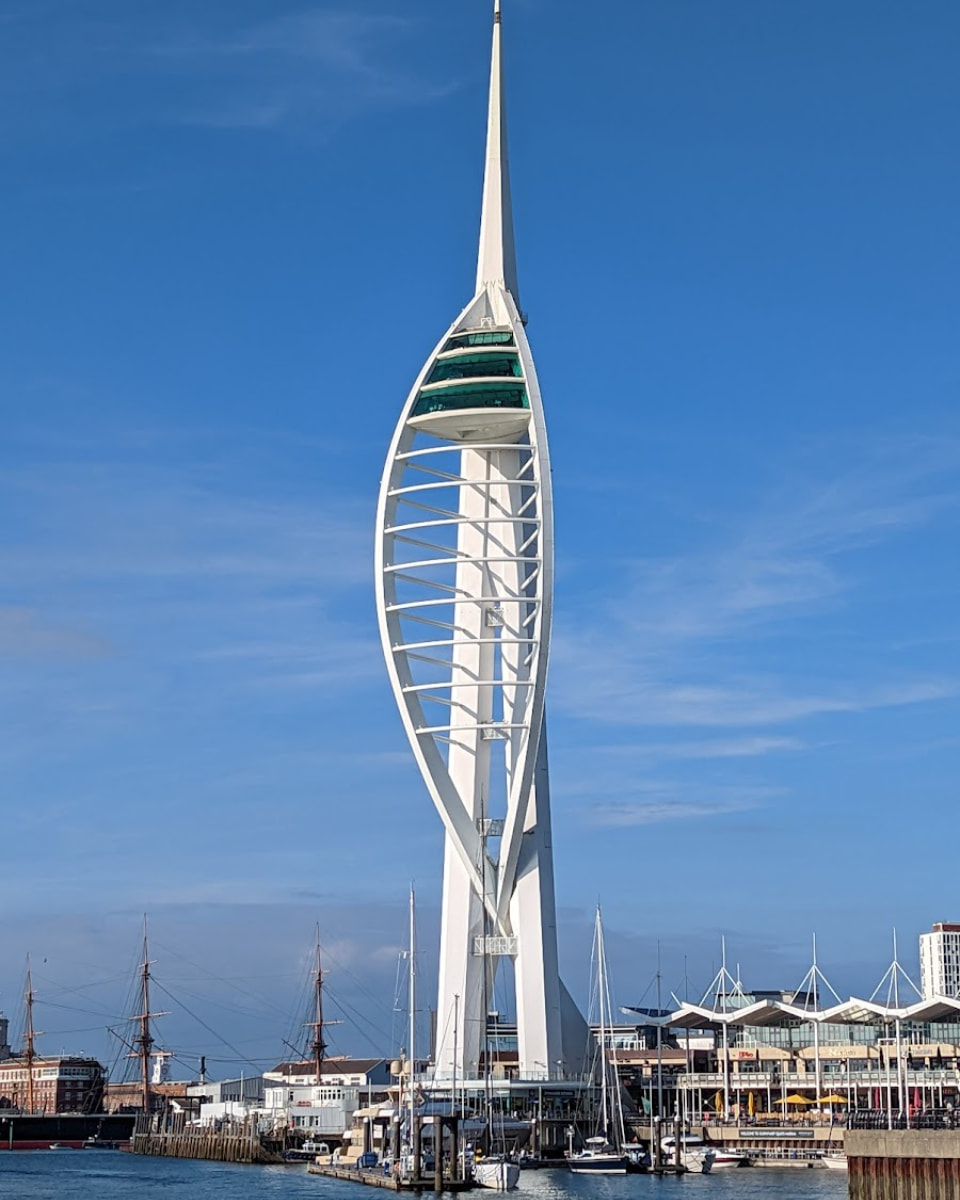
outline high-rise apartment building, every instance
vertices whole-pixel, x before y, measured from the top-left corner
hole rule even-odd
[[[924,1000],[936,996],[955,997],[960,995],[960,923],[934,923],[931,932],[920,935],[921,988]]]

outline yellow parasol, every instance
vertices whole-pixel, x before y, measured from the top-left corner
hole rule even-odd
[[[751,1090],[748,1094],[748,1100],[747,1107],[748,1115],[752,1117],[755,1113],[755,1099],[754,1094]]]
[[[809,1105],[815,1102],[810,1099],[806,1098],[798,1094],[794,1094],[774,1102],[780,1105]]]
[[[834,1093],[820,1098],[818,1103],[823,1104],[844,1104],[848,1103],[847,1099],[840,1095]]]

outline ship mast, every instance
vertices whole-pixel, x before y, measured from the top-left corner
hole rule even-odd
[[[24,1041],[24,1055],[27,1071],[27,1112],[32,1115],[35,1110],[34,1070],[35,1056],[35,1039],[37,1035],[34,1027],[33,1018],[34,992],[32,986],[32,976],[28,954],[27,959],[25,994],[26,1015]]]
[[[312,1041],[310,1045],[315,1073],[316,1085],[320,1087],[322,1068],[327,1047],[323,1034],[324,1027],[340,1022],[324,1020],[323,1007],[323,978],[324,972],[322,965],[319,924],[316,930],[316,953],[314,975],[315,1012],[313,1021],[305,1022],[306,1026],[314,1031]]]
[[[141,1012],[131,1019],[139,1024],[139,1032],[133,1040],[134,1049],[129,1057],[139,1058],[140,1064],[140,1087],[142,1111],[149,1116],[151,1109],[151,1094],[150,1061],[155,1042],[151,1030],[151,1019],[165,1015],[163,1012],[150,1012],[150,981],[152,977],[150,970],[153,961],[149,959],[148,946],[147,919],[145,914],[143,922],[143,938],[142,959],[140,967],[140,1000]]]

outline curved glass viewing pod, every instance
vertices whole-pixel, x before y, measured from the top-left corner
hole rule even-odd
[[[530,425],[531,410],[527,379],[533,370],[521,320],[511,297],[502,290],[500,297],[484,292],[471,302],[438,345],[424,367],[408,402],[410,427],[441,439],[458,442],[518,442]]]

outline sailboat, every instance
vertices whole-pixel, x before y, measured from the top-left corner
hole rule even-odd
[[[606,1052],[610,1024],[611,1008],[606,964],[601,910],[598,905],[596,914],[594,944],[594,958],[597,969],[596,987],[598,996],[599,1020],[600,1109],[597,1127],[593,1135],[587,1138],[583,1150],[567,1152],[568,1166],[572,1172],[587,1174],[626,1174],[630,1163],[628,1154],[624,1151],[625,1135],[619,1081],[615,1074],[612,1079]]]
[[[415,1040],[416,1026],[416,901],[414,888],[411,883],[409,894],[409,924],[408,1021],[407,1086],[406,1104],[407,1140],[406,1153],[401,1155],[399,1179],[409,1186],[419,1180],[421,1173],[420,1149],[415,1131],[417,1127],[417,1093]],[[399,1107],[403,1110],[403,1074],[401,1073],[401,1094]]]
[[[520,1166],[503,1154],[495,1154],[473,1161],[473,1182],[478,1186],[497,1191],[511,1191],[517,1188],[520,1176]]]
[[[823,1155],[820,1160],[822,1166],[829,1169],[839,1171],[848,1171],[848,1160],[846,1154],[842,1152],[832,1152]]]
[[[473,1182],[479,1187],[502,1192],[516,1190],[520,1176],[520,1165],[501,1150],[481,1157],[474,1156],[472,1167]],[[491,1049],[488,1030],[485,1026],[484,1035],[484,1079],[485,1087],[484,1110],[486,1126],[486,1146],[492,1145],[495,1116],[491,1092]],[[486,889],[486,872],[488,861],[486,847],[486,834],[481,835],[481,877]],[[484,1013],[488,1011],[489,966],[484,949]],[[484,910],[483,919],[483,943],[486,948],[489,931],[489,916]],[[503,1144],[502,1116],[500,1122],[500,1143]]]

